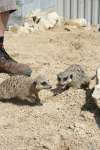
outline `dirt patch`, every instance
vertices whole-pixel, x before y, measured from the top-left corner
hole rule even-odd
[[[60,95],[54,96],[49,92],[44,91],[40,93],[40,96],[44,106],[35,106],[33,107],[26,104],[24,105],[18,105],[15,103],[9,103],[9,101],[6,103],[0,102],[0,149],[3,150],[47,150],[100,150],[100,107],[99,102],[94,101],[84,90],[69,89],[69,90],[62,93]],[[34,78],[38,74],[46,74],[50,80],[51,84],[55,86],[56,82],[56,74],[62,71],[70,65],[76,63],[82,65],[87,72],[89,76],[94,76],[96,68],[100,66],[100,32],[96,32],[93,27],[92,29],[85,28],[70,28],[70,31],[64,30],[65,27],[62,26],[53,30],[44,32],[37,33],[23,34],[15,34],[11,32],[6,33],[5,45],[8,51],[16,60],[20,62],[29,64],[33,71],[32,75]],[[2,74],[0,76],[0,83],[9,76]]]

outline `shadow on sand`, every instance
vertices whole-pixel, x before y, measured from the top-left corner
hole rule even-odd
[[[86,103],[82,106],[81,110],[84,111],[89,111],[94,114],[95,119],[98,126],[100,129],[100,109],[95,99],[93,97],[92,99],[93,88],[92,90],[88,89],[86,91]]]
[[[10,99],[5,100],[4,98],[4,100],[0,100],[0,102],[5,103],[11,103],[15,105],[22,106],[28,106],[26,105],[31,106],[42,106],[44,104],[40,103],[35,103],[37,102],[32,103],[26,100],[22,100],[18,98],[14,98]]]
[[[100,129],[100,108],[97,103],[97,102],[93,97],[92,99],[92,94],[94,89],[90,90],[90,89],[83,88],[86,92],[86,103],[82,106],[81,110],[84,111],[89,111],[94,114],[95,119],[98,126]],[[61,90],[58,89],[60,88],[56,88],[52,90],[52,91],[54,95],[55,96],[60,94],[64,92],[64,91],[69,89],[69,88]]]

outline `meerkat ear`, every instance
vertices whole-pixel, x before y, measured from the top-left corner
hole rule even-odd
[[[34,88],[35,86],[36,88],[37,83],[35,80],[33,83]]]

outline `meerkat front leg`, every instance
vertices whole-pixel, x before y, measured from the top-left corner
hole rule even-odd
[[[42,104],[40,101],[38,94],[36,94],[34,98],[34,96],[31,96],[27,97],[27,101],[28,99],[32,102],[31,103],[39,105],[43,105]]]
[[[33,96],[29,97],[25,96],[27,97],[20,97],[20,99],[25,100],[26,100],[31,103],[35,103],[35,98],[31,97]]]
[[[38,92],[35,93],[36,102],[39,103],[40,103],[40,100]]]

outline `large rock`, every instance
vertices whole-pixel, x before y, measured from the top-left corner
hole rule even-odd
[[[36,21],[35,26],[38,26],[39,30],[41,30],[45,29],[43,30],[48,29],[54,28],[60,21],[60,18],[57,14],[56,12],[52,12],[44,16],[38,17],[37,15],[36,17],[37,19],[35,20],[39,20],[38,23]]]
[[[14,26],[9,28],[10,31],[14,32],[18,32],[18,33],[22,32],[26,33],[38,31],[42,31],[54,28],[57,24],[60,24],[60,18],[57,14],[56,12],[44,13],[40,12],[42,13],[35,11],[37,12],[33,12],[25,18],[25,21],[23,26]]]
[[[100,99],[100,84],[99,84],[97,85],[96,85],[92,95],[92,97],[96,99]]]
[[[65,25],[75,26],[80,27],[86,27],[88,24],[86,20],[87,19],[81,18],[77,18],[75,19],[70,19],[65,21]]]
[[[100,99],[100,68],[98,68],[96,74],[97,84],[94,89],[92,96],[92,97],[96,99]]]

